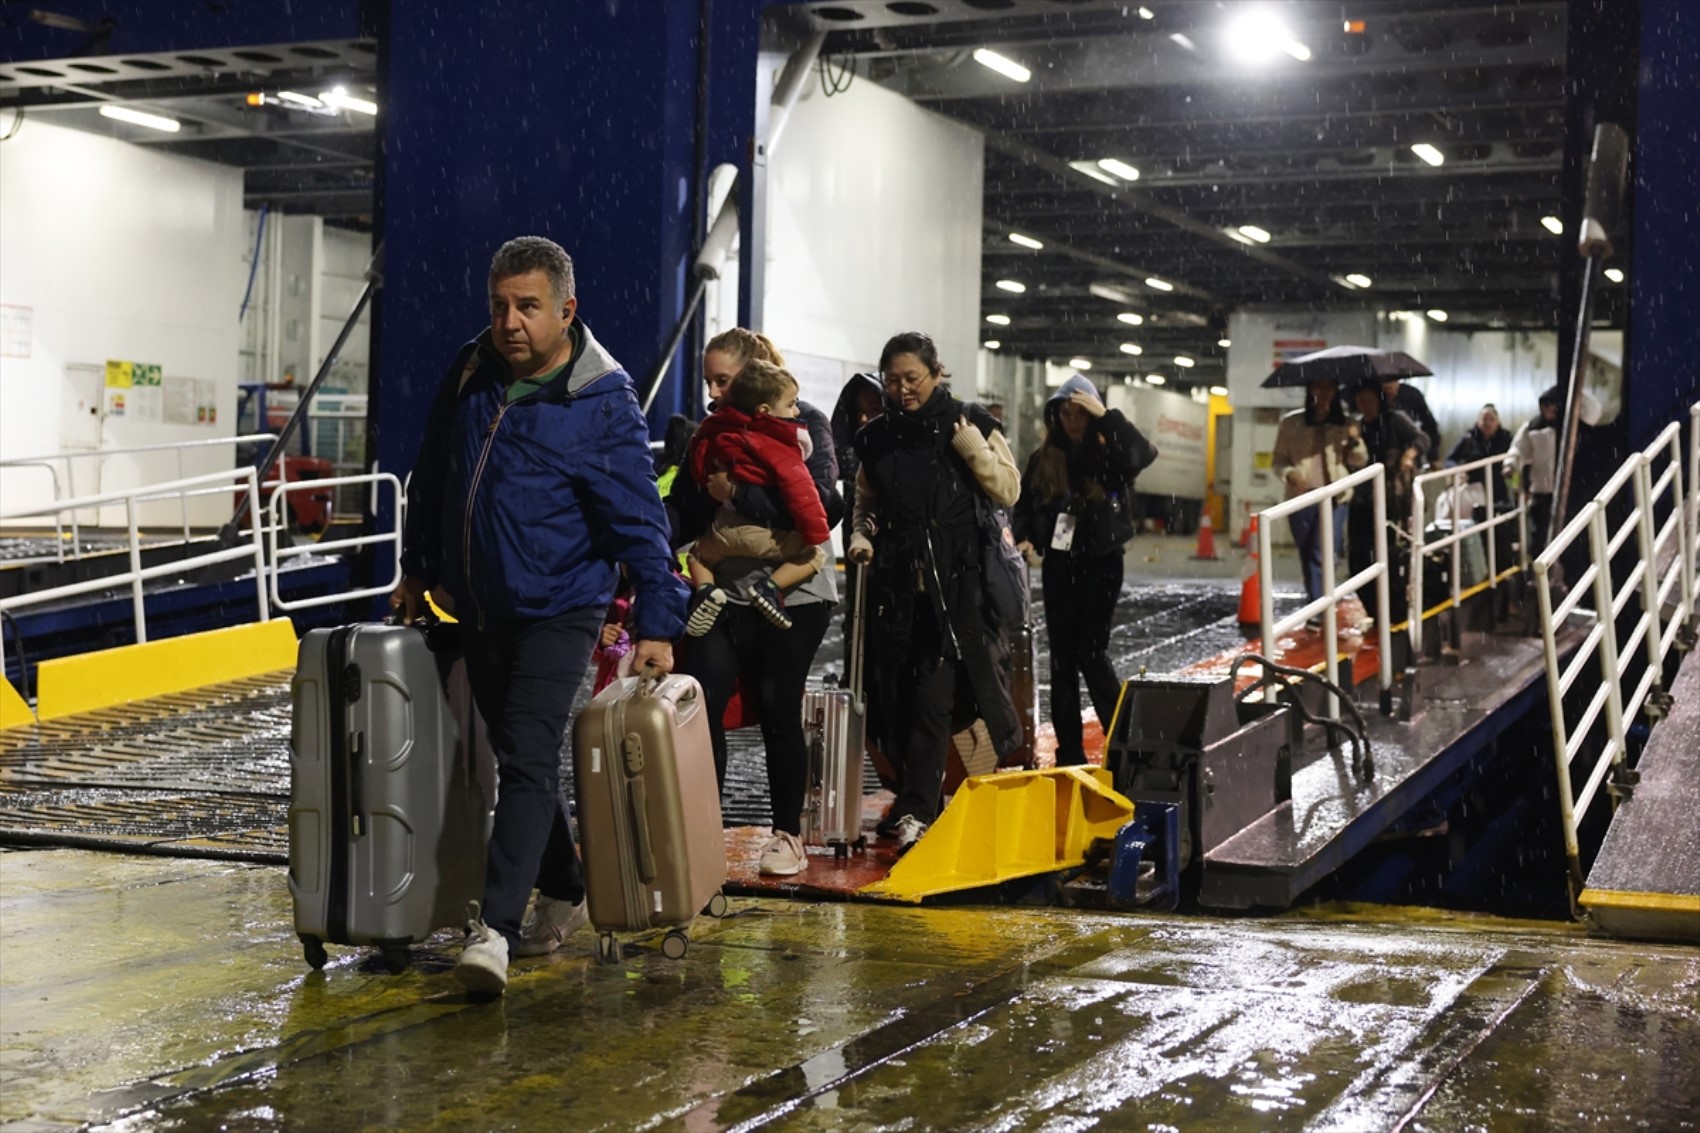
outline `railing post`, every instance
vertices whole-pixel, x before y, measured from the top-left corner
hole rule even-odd
[[[144,602],[145,586],[141,572],[142,568],[136,510],[136,499],[132,496],[125,500],[128,528],[133,613],[136,643],[145,643],[147,639]]]
[[[1273,548],[1271,524],[1267,522],[1260,522],[1258,529],[1259,574],[1261,630],[1263,656],[1272,663],[1275,656],[1273,585]],[[1265,671],[1261,676],[1273,676],[1271,672]],[[1301,560],[1301,576],[1303,572],[1303,565]]]
[[[1590,547],[1595,567],[1595,600],[1602,631],[1599,648],[1601,678],[1607,685],[1606,713],[1609,743],[1613,749],[1612,762],[1619,765],[1624,761],[1625,737],[1615,615],[1615,595],[1612,577],[1608,527],[1605,507],[1595,507],[1588,527]]]
[[[1380,709],[1384,715],[1392,715],[1391,691],[1392,687],[1390,601],[1391,572],[1387,546],[1386,477],[1385,466],[1377,465],[1377,473],[1373,481],[1374,555],[1379,571],[1376,580],[1376,606],[1375,619],[1379,660]]]
[[[1568,871],[1575,891],[1579,891],[1583,883],[1569,764],[1569,748],[1562,693],[1562,674],[1559,667],[1556,643],[1557,626],[1555,626],[1548,564],[1538,560],[1534,565],[1544,658],[1547,675],[1549,698],[1549,712],[1553,733],[1558,795]],[[1587,507],[1598,507],[1591,502]]]
[[[270,621],[270,610],[268,602],[267,566],[262,539],[262,525],[259,521],[259,494],[256,471],[250,466],[245,473],[251,523],[251,537],[253,545],[256,579],[257,603],[260,622]],[[274,549],[271,572],[275,578],[276,558]]]
[[[1330,684],[1338,686],[1338,632],[1336,612],[1337,597],[1335,591],[1336,584],[1334,514],[1336,504],[1331,493],[1319,503],[1319,529],[1321,534],[1322,582],[1321,590],[1325,600],[1323,611],[1323,638],[1325,653],[1325,675]],[[1328,718],[1338,720],[1341,708],[1338,698],[1329,690],[1326,701]]]
[[[1426,524],[1426,504],[1424,488],[1420,476],[1413,481],[1412,505],[1413,511],[1413,532],[1412,536],[1407,630],[1410,644],[1411,662],[1413,668],[1423,655],[1423,617],[1424,603],[1423,582],[1426,560],[1424,548]]]
[[[1664,685],[1659,587],[1660,579],[1655,551],[1656,540],[1651,482],[1651,459],[1643,452],[1637,456],[1638,465],[1633,482],[1638,514],[1637,543],[1642,565],[1641,605],[1646,623],[1646,643],[1647,661],[1652,673],[1650,698],[1657,698]]]

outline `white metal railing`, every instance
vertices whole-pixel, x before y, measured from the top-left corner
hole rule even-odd
[[[1379,685],[1384,706],[1391,689],[1392,677],[1389,619],[1389,583],[1384,464],[1374,463],[1342,479],[1267,508],[1258,514],[1259,574],[1263,655],[1274,661],[1276,639],[1315,616],[1322,616],[1326,677],[1331,684],[1338,685],[1338,630],[1335,609],[1341,599],[1373,581],[1376,588],[1375,626],[1379,656]],[[1309,507],[1317,507],[1321,547],[1321,595],[1279,621],[1274,617],[1273,592],[1273,522]],[[1341,581],[1336,581],[1335,540],[1333,499],[1366,483],[1372,487],[1375,540],[1374,561],[1368,568]],[[1331,691],[1326,702],[1329,719],[1339,720],[1340,704]]]
[[[1492,456],[1472,462],[1422,473],[1414,478],[1412,488],[1413,531],[1411,538],[1408,632],[1412,657],[1422,657],[1425,618],[1431,613],[1458,608],[1466,596],[1480,587],[1495,589],[1502,580],[1498,559],[1498,528],[1515,522],[1518,527],[1518,567],[1527,570],[1529,544],[1526,503],[1520,502],[1500,510],[1493,485],[1494,467],[1506,465],[1506,456]],[[1447,601],[1431,609],[1425,605],[1423,567],[1427,553],[1450,549],[1450,593]],[[1452,528],[1449,534],[1431,542],[1425,540],[1426,495],[1430,484],[1442,484],[1437,500],[1447,502]],[[1487,567],[1485,580],[1467,587],[1463,583],[1463,548],[1466,540],[1482,539]],[[1482,522],[1473,522],[1469,476],[1478,471],[1482,473],[1486,515]]]
[[[271,601],[278,609],[289,610],[331,604],[357,598],[391,593],[402,580],[401,559],[404,497],[399,479],[390,473],[371,473],[343,477],[283,483],[274,491],[270,501],[271,522],[267,525],[271,570]],[[277,533],[286,528],[285,514],[287,495],[292,491],[341,487],[346,485],[369,485],[373,494],[374,514],[378,514],[377,493],[387,485],[395,494],[395,507],[391,510],[395,525],[391,530],[368,535],[326,540],[300,546],[280,546]],[[279,571],[284,561],[291,557],[349,550],[383,544],[391,545],[392,578],[383,585],[291,600],[284,599],[279,590]]]
[[[1628,728],[1643,709],[1661,710],[1664,660],[1695,612],[1695,589],[1692,553],[1696,540],[1688,527],[1695,510],[1696,487],[1691,478],[1688,495],[1683,494],[1680,423],[1671,424],[1646,449],[1632,455],[1592,500],[1584,504],[1534,561],[1564,837],[1571,880],[1579,888],[1583,881],[1577,830],[1609,773],[1626,763]],[[1566,593],[1559,583],[1558,563],[1566,551],[1585,536],[1589,550],[1589,564]],[[1593,618],[1593,625],[1568,661],[1560,662],[1556,635],[1573,615]],[[1572,763],[1595,738],[1603,714],[1605,734],[1593,767],[1587,768],[1581,790],[1573,790]],[[1564,697],[1593,670],[1597,682],[1572,723]],[[1634,624],[1620,643],[1619,622],[1633,601],[1640,606]],[[1625,569],[1614,569],[1618,555],[1633,539],[1636,561]],[[1624,689],[1638,662],[1644,667],[1625,698]],[[1628,514],[1613,527],[1612,515],[1629,502]],[[1668,626],[1660,629],[1667,603],[1675,610]],[[1591,595],[1593,609],[1581,606]]]
[[[1689,542],[1686,556],[1688,571],[1685,583],[1691,595],[1695,592],[1696,580],[1700,575],[1700,401],[1690,408],[1689,419],[1688,497],[1687,502],[1687,531]]]

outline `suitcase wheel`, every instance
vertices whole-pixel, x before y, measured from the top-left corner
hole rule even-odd
[[[618,964],[622,958],[620,944],[612,934],[603,933],[597,940],[596,954],[599,962],[607,964]]]
[[[403,944],[402,946],[387,946],[383,948],[381,953],[383,962],[387,971],[392,975],[404,973],[411,965],[411,951]]]
[[[677,930],[667,932],[661,943],[661,950],[664,957],[675,960],[681,959],[687,954],[689,941],[684,933]]]
[[[315,971],[323,969],[328,960],[328,954],[323,942],[315,937],[304,935],[300,937],[305,962]]]
[[[726,917],[730,913],[729,903],[724,894],[717,892],[710,899],[704,911],[712,918],[718,919]]]

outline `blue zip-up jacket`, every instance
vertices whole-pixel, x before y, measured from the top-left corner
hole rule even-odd
[[[549,617],[574,609],[605,607],[613,598],[621,562],[635,584],[633,637],[670,641],[682,633],[688,590],[671,569],[667,520],[656,486],[648,435],[631,379],[581,322],[582,341],[571,363],[540,391],[506,402],[510,371],[485,332],[460,350],[433,404],[409,489],[403,567],[407,574],[448,589],[460,618],[481,627],[495,621]]]

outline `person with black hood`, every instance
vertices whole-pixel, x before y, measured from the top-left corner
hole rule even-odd
[[[1338,395],[1338,383],[1327,378],[1308,383],[1304,407],[1287,413],[1280,419],[1272,455],[1272,472],[1284,483],[1287,500],[1334,482],[1366,466],[1369,457],[1358,425],[1348,419]],[[1312,506],[1293,513],[1289,520],[1300,561],[1308,600],[1315,600],[1323,593],[1321,508]],[[1349,491],[1335,494],[1331,500],[1334,555],[1337,562],[1348,517]]]
[[[1057,736],[1057,766],[1085,764],[1079,684],[1082,676],[1101,724],[1108,729],[1121,686],[1107,652],[1114,609],[1124,578],[1123,548],[1132,535],[1131,498],[1134,478],[1157,458],[1157,450],[1119,410],[1106,408],[1090,380],[1076,373],[1046,401],[1044,441],[1028,461],[1012,525],[1017,544],[1030,556],[1041,554],[1046,626],[1051,652],[1051,717]]]
[[[844,547],[848,548],[852,534],[855,487],[859,465],[854,446],[855,435],[870,422],[880,416],[885,408],[884,391],[879,374],[863,372],[852,375],[841,391],[830,419],[833,442],[837,457],[842,495],[845,502],[845,512],[842,531]],[[849,628],[855,615],[856,582],[861,566],[847,557],[845,563],[844,630],[844,663],[848,672],[852,637]]]
[[[980,407],[951,396],[935,345],[927,335],[909,331],[887,341],[879,361],[889,407],[854,437],[859,463],[850,558],[870,569],[866,599],[881,631],[869,636],[867,662],[871,736],[902,761],[900,791],[878,830],[905,850],[922,836],[939,811],[953,711],[962,711],[959,726],[982,718],[1000,758],[1018,750],[1024,740],[1001,660],[1008,645],[988,616],[983,573],[981,514],[986,502],[1006,508],[1019,498],[1020,476],[997,422]]]
[[[1402,528],[1410,516],[1412,480],[1429,452],[1429,438],[1408,415],[1389,404],[1378,378],[1357,383],[1352,394],[1369,460],[1386,466],[1384,493],[1387,522]],[[1374,562],[1374,501],[1372,484],[1361,484],[1354,491],[1350,505],[1348,527],[1348,550],[1351,574],[1359,574]],[[1395,595],[1400,588],[1392,586]]]
[[[1386,405],[1403,413],[1415,423],[1428,440],[1427,456],[1437,458],[1441,448],[1441,438],[1437,422],[1424,395],[1413,386],[1406,383],[1401,378],[1389,378],[1381,381],[1383,400]]]
[[[1530,555],[1537,555],[1547,544],[1557,476],[1558,446],[1563,423],[1564,395],[1562,388],[1555,385],[1539,394],[1537,415],[1523,424],[1512,438],[1507,454],[1510,469],[1518,475],[1529,504]],[[1593,396],[1584,391],[1580,394],[1578,416],[1581,424],[1590,426],[1598,423],[1602,407]]]

